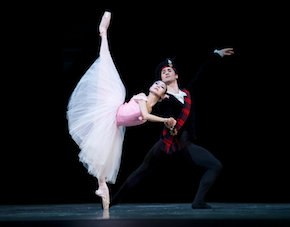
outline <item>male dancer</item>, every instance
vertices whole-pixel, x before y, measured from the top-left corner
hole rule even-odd
[[[159,165],[167,159],[171,155],[175,155],[190,163],[199,166],[205,167],[207,170],[201,178],[198,190],[192,205],[192,209],[211,209],[211,206],[205,203],[204,198],[207,192],[210,188],[219,174],[222,168],[221,164],[210,152],[203,148],[198,146],[193,143],[196,139],[195,126],[195,112],[194,95],[193,91],[196,80],[206,72],[209,67],[221,57],[233,55],[234,53],[232,48],[227,48],[220,50],[215,50],[213,55],[201,66],[192,82],[185,89],[181,90],[178,86],[177,80],[178,78],[178,73],[176,65],[170,60],[160,63],[157,68],[155,74],[157,78],[161,78],[167,85],[167,91],[169,98],[162,101],[158,107],[158,112],[165,117],[173,117],[178,120],[174,127],[170,121],[164,129],[160,139],[151,149],[146,156],[141,166],[130,175],[114,197],[112,198],[111,206],[119,203],[122,197],[135,187],[141,180],[155,169]]]

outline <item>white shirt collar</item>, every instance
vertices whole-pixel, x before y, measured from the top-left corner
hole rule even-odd
[[[179,89],[179,93],[177,94],[175,94],[171,92],[167,91],[167,93],[172,95],[183,104],[184,104],[184,97],[188,95],[187,94]]]

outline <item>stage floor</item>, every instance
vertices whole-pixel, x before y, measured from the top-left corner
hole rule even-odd
[[[153,227],[170,226],[246,226],[290,226],[290,204],[238,203],[208,203],[214,208],[209,210],[193,210],[190,204],[164,204],[121,204],[114,206],[108,211],[103,211],[100,203],[94,204],[70,204],[48,205],[4,205],[0,206],[0,226],[80,226],[84,227],[89,226],[108,226],[112,227],[117,226],[136,226],[140,227],[147,226]]]

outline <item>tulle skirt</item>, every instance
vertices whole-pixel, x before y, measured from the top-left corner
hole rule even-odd
[[[115,183],[117,175],[119,170],[121,158],[122,148],[125,130],[125,126],[117,126],[116,115],[119,107],[124,103],[125,99],[126,91],[114,64],[108,49],[107,38],[103,36],[101,47],[100,56],[91,66],[83,76],[77,85],[71,96],[69,101],[67,115],[69,132],[74,140],[79,146],[81,150],[79,154],[80,160],[88,170],[89,173],[99,179],[104,179],[110,183]]]

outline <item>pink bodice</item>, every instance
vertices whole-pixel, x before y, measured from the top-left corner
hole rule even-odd
[[[117,125],[120,126],[134,126],[142,124],[146,122],[146,120],[143,120],[142,114],[138,103],[134,100],[137,99],[141,99],[147,101],[147,100],[146,96],[140,95],[135,95],[137,96],[133,96],[129,102],[127,103],[122,104],[119,108],[117,112]]]

